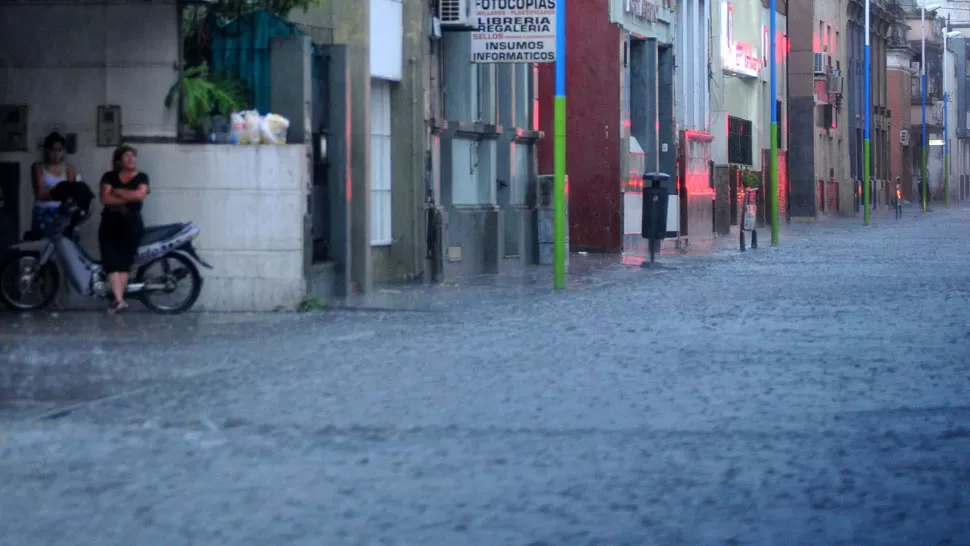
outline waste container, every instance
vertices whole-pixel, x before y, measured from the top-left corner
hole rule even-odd
[[[650,263],[654,263],[656,250],[662,240],[666,237],[667,229],[667,216],[669,189],[660,185],[669,181],[670,176],[665,173],[656,172],[644,174],[645,187],[643,189],[641,236],[649,241],[650,253]],[[649,181],[649,187],[645,186]]]

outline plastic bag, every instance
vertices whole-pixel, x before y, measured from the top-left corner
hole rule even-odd
[[[245,129],[245,120],[242,114],[235,112],[233,112],[230,117],[230,132],[229,141],[233,144],[244,144],[248,142]]]
[[[285,144],[286,142],[288,128],[290,123],[289,120],[282,116],[270,113],[261,119],[261,141],[265,144]]]
[[[254,110],[251,110],[243,112],[243,116],[245,124],[245,142],[240,142],[244,144],[260,144],[261,140],[261,117],[258,111]]]

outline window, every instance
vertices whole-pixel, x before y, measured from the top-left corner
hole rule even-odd
[[[477,96],[477,110],[478,116],[476,120],[486,124],[497,124],[497,117],[498,113],[497,102],[497,82],[498,78],[495,64],[477,64],[473,66],[473,72],[477,72],[477,77],[474,83]]]
[[[392,243],[391,140],[391,123],[390,82],[372,78],[371,89],[372,127],[371,134],[371,244],[375,246],[386,246]]]
[[[452,165],[452,202],[456,205],[491,205],[496,203],[496,141],[488,139],[474,140],[476,139],[454,138],[451,143]]]
[[[514,121],[515,127],[525,129],[530,127],[529,118],[529,112],[531,105],[531,79],[532,65],[523,63],[513,65],[514,97]]]
[[[532,146],[524,142],[513,142],[511,147],[513,171],[513,188],[514,192],[512,196],[511,203],[518,205],[523,205],[527,203],[528,186],[531,176],[531,158]]]
[[[752,121],[728,116],[728,161],[733,164],[748,165],[753,165],[752,142]]]

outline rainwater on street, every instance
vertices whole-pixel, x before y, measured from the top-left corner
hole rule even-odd
[[[383,290],[387,303],[365,309],[333,308],[314,312],[255,315],[197,314],[168,318],[136,312],[117,318],[94,312],[0,316],[0,545],[430,545],[923,544],[970,544],[970,207],[926,213],[908,210],[902,221],[879,215],[865,228],[857,218],[786,228],[776,248],[762,232],[761,248],[741,254],[731,245],[700,256],[661,255],[666,268],[608,267],[570,278],[570,289],[556,294],[545,281]]]

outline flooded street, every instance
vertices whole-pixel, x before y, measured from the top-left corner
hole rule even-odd
[[[403,289],[373,309],[251,315],[198,314],[172,318],[133,313],[114,320],[97,312],[0,316],[0,545],[324,544],[573,545],[722,544],[970,544],[970,208],[957,208],[895,221],[880,217],[867,229],[857,219],[816,226],[807,236],[793,226],[780,247],[668,259],[669,269],[605,268],[561,295],[543,285],[442,287],[436,292]]]

